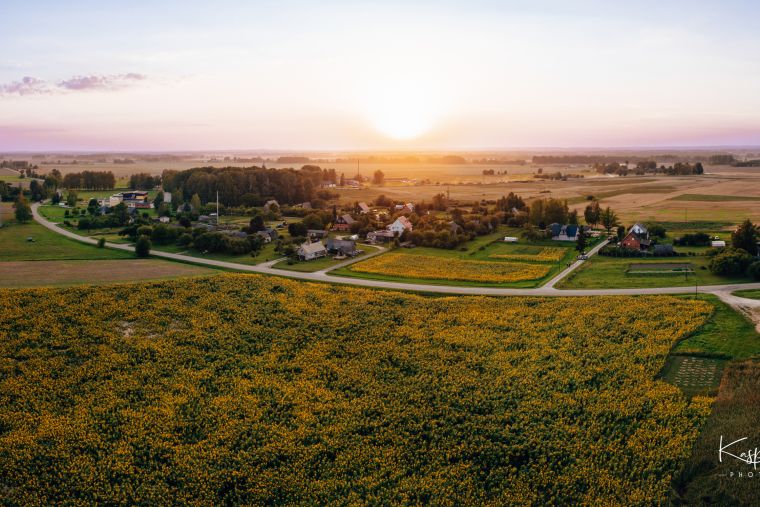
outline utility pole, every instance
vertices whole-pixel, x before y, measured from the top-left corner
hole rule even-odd
[[[216,211],[217,209],[216,223],[217,227],[218,227],[220,223],[219,206],[219,195],[218,190],[217,188],[216,195]]]

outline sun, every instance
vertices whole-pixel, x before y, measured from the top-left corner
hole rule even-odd
[[[423,135],[435,127],[439,109],[436,105],[433,92],[427,93],[418,83],[401,81],[391,82],[386,81],[376,88],[372,94],[367,106],[367,115],[374,128],[384,135],[397,140],[411,140]]]

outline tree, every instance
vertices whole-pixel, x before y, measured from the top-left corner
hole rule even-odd
[[[135,244],[135,252],[136,256],[141,258],[148,257],[150,253],[151,246],[151,241],[148,237],[144,235],[140,235],[137,240]]]
[[[580,253],[584,253],[587,245],[587,241],[586,234],[582,226],[579,226],[578,236],[576,242],[575,249]]]
[[[307,225],[302,222],[293,222],[288,225],[288,230],[289,234],[293,237],[305,237],[308,231]]]
[[[345,186],[345,177],[344,173],[341,173],[339,183],[340,188]]]
[[[595,200],[587,206],[584,211],[584,218],[587,224],[595,227],[599,222],[601,218],[601,209],[598,201]]]
[[[263,217],[260,215],[256,215],[250,220],[249,225],[249,230],[252,232],[257,232],[265,230],[266,226]]]
[[[24,198],[23,194],[19,194],[18,198],[14,205],[15,211],[15,216],[16,220],[20,223],[24,223],[32,219],[32,212],[27,200]]]
[[[93,198],[91,198],[88,203],[88,205],[87,210],[90,215],[95,215],[99,209],[99,205],[97,199]]]
[[[176,210],[182,205],[184,201],[184,197],[182,191],[179,189],[175,189],[171,194],[172,198],[171,199],[171,203],[174,210]]]
[[[201,204],[200,196],[197,193],[192,196],[190,203],[191,206],[193,211],[197,213],[200,212]]]
[[[605,228],[608,235],[609,235],[613,227],[615,227],[619,224],[617,215],[609,206],[601,212],[600,216],[600,220],[602,224]]]
[[[758,251],[757,245],[758,237],[758,227],[753,224],[748,218],[743,222],[742,222],[732,234],[732,246],[737,249],[741,249],[752,255],[757,255]]]
[[[617,226],[617,234],[618,241],[622,241],[625,237],[626,235],[626,231],[625,227],[621,226]]]
[[[67,195],[66,202],[66,204],[70,207],[75,207],[77,203],[78,199],[77,193],[72,191],[69,191]]]
[[[385,174],[379,169],[374,172],[373,177],[373,184],[380,186],[384,185],[384,180]]]

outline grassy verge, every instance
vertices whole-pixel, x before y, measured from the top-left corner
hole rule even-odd
[[[743,290],[734,292],[733,294],[740,297],[752,299],[760,299],[760,291],[759,289],[755,289],[753,290]]]

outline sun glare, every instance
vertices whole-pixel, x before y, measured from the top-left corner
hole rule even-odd
[[[375,129],[384,135],[397,140],[408,140],[416,138],[428,132],[434,127],[440,112],[432,93],[426,94],[421,86],[413,82],[405,83],[401,82],[391,83],[386,82],[374,92],[367,109],[369,119]]]

